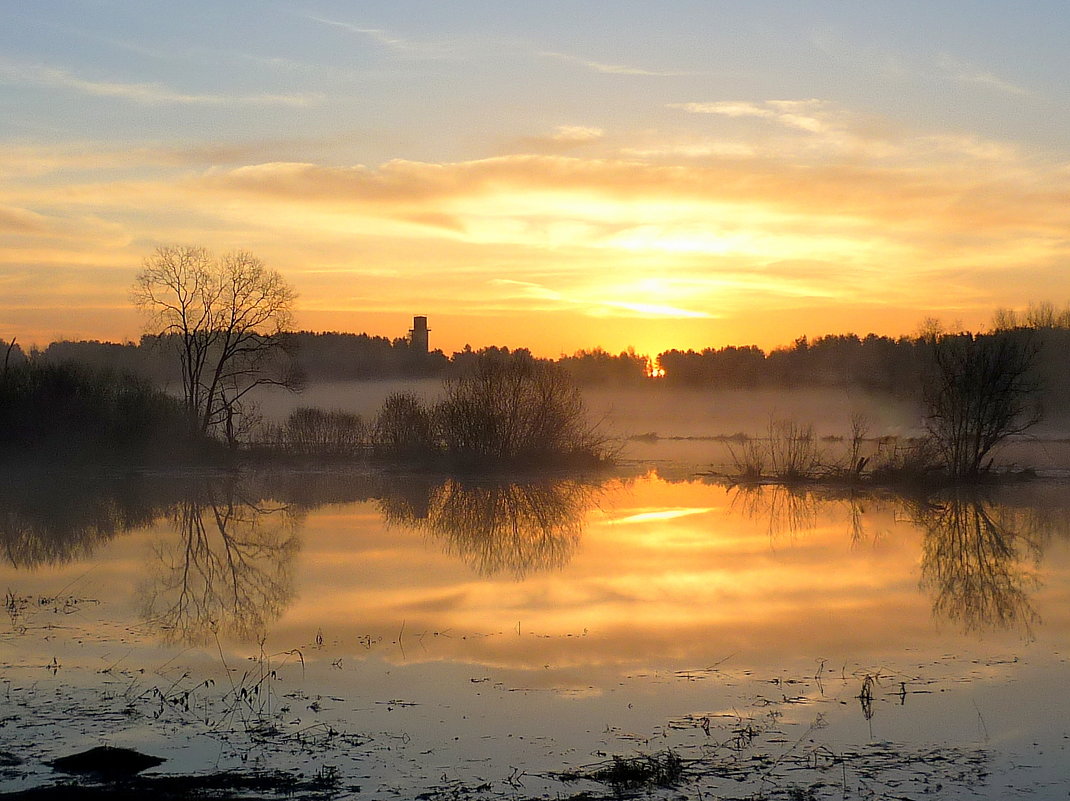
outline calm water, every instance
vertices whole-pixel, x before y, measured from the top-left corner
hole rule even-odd
[[[1045,481],[990,493],[912,499],[733,490],[695,479],[670,481],[654,473],[602,481],[483,482],[312,473],[275,476],[144,476],[114,481],[70,476],[2,490],[0,584],[8,596],[0,637],[0,752],[2,790],[50,781],[44,761],[102,743],[134,747],[169,758],[160,770],[178,773],[267,766],[331,775],[369,798],[469,792],[475,797],[552,797],[606,789],[588,780],[565,782],[561,772],[595,770],[613,757],[672,751],[684,759],[692,776],[665,797],[771,796],[812,788],[817,797],[1011,797],[1065,797],[1070,786],[1068,667],[1070,648],[1070,486]]]

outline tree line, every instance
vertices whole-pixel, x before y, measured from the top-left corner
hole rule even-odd
[[[845,388],[917,398],[930,357],[926,334],[893,337],[871,334],[860,336],[850,333],[798,339],[790,345],[766,351],[754,345],[666,351],[651,359],[632,350],[615,354],[596,348],[541,361],[557,362],[579,385],[635,388],[654,384],[697,389],[770,389]],[[478,358],[506,358],[514,354],[531,355],[527,349],[492,346],[477,349],[467,348],[448,355],[439,350],[424,354],[413,350],[405,339],[351,333],[298,331],[279,336],[293,379],[303,383],[335,381],[446,378],[463,375]],[[86,368],[132,374],[158,385],[180,387],[181,371],[174,355],[173,335],[144,335],[139,342],[59,341],[25,352],[15,343],[9,358],[13,366],[29,359],[42,364],[76,363]],[[1070,325],[1032,329],[1041,345],[1037,368],[1046,395],[1056,398],[1070,396],[1070,376],[1061,354],[1070,353]],[[652,381],[651,367],[659,366],[665,375]],[[0,338],[0,357],[10,344]]]
[[[424,412],[434,433],[429,451],[463,461],[512,459],[556,440],[585,442],[584,411],[576,384],[591,383],[624,386],[642,383],[717,389],[847,387],[912,396],[924,401],[930,438],[951,476],[973,476],[985,471],[990,451],[1009,436],[1023,432],[1039,419],[1040,393],[1062,400],[1069,386],[1061,356],[1070,344],[1070,314],[1041,303],[1023,313],[999,310],[988,333],[948,332],[931,320],[914,337],[836,335],[807,339],[767,352],[753,346],[663,352],[653,370],[649,359],[630,350],[616,355],[597,349],[551,360],[535,358],[525,349],[467,347],[451,356],[410,347],[408,341],[349,334],[292,333],[294,288],[252,254],[239,250],[216,257],[200,246],[160,247],[142,263],[131,293],[152,331],[138,343],[60,342],[25,356],[14,341],[0,344],[0,450],[42,448],[47,443],[85,442],[94,451],[94,439],[144,448],[160,433],[184,428],[187,441],[223,442],[233,449],[250,440],[258,424],[251,402],[258,387],[277,386],[298,391],[310,380],[440,376],[446,380],[448,403]],[[354,429],[347,420],[291,420],[296,431],[313,424]],[[535,409],[545,412],[525,435],[513,424]],[[418,414],[403,422],[406,435],[418,429]]]

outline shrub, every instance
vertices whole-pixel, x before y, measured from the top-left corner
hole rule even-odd
[[[820,456],[811,425],[804,425],[792,420],[771,420],[768,429],[768,437],[761,439],[748,439],[738,446],[730,445],[729,451],[735,466],[737,480],[745,482],[756,482],[768,477],[784,483],[790,483],[815,479],[820,465]]]
[[[930,484],[935,479],[945,479],[947,475],[943,468],[939,451],[935,442],[928,437],[905,441],[905,443],[891,442],[888,447],[882,445],[876,457],[874,466],[870,475],[872,481],[882,484],[897,484],[906,485],[920,483]]]
[[[359,453],[367,442],[367,427],[360,415],[339,410],[328,410],[306,407],[300,407],[292,412],[277,433],[278,444],[288,452],[300,455],[348,456]]]
[[[55,458],[81,458],[113,456],[158,458],[174,454],[189,442],[183,411],[178,401],[135,377],[102,371],[91,371],[71,363],[43,365],[31,360],[18,365],[9,365],[0,382],[0,453],[8,451],[18,455],[29,453]]]
[[[398,457],[431,457],[436,450],[432,432],[431,413],[413,393],[394,393],[387,397],[377,416],[373,432],[373,446],[377,454]]]
[[[595,464],[606,459],[605,441],[588,422],[585,405],[579,390],[564,369],[550,362],[537,361],[526,353],[518,353],[507,359],[481,358],[466,376],[446,382],[446,397],[434,409],[434,419],[438,442],[448,459],[463,465],[486,464],[560,465],[567,464]]]

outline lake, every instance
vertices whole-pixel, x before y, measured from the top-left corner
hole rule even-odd
[[[101,744],[131,747],[167,759],[159,774],[274,768],[301,772],[364,798],[552,798],[636,793],[675,798],[1051,797],[1066,794],[1070,714],[1066,690],[1070,647],[1070,485],[1051,479],[930,497],[730,488],[692,471],[646,464],[607,477],[480,480],[333,470],[251,474],[48,475],[7,483],[0,493],[0,583],[7,597],[0,642],[0,790],[18,790],[54,780],[48,760]],[[671,760],[672,776],[638,770]]]

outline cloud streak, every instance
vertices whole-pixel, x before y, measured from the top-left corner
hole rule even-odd
[[[218,106],[233,105],[302,107],[318,104],[325,98],[321,93],[286,94],[268,93],[233,95],[182,92],[159,83],[137,83],[85,79],[65,70],[47,66],[0,63],[0,82],[12,85],[26,85],[73,91],[84,95],[121,100],[144,105],[199,105]]]
[[[626,65],[601,62],[554,51],[541,51],[537,54],[542,57],[580,65],[589,70],[602,74],[632,76],[663,77],[676,77],[694,75],[694,72],[674,70],[655,70]]]
[[[1037,97],[1035,92],[999,77],[992,73],[972,65],[960,61],[945,53],[938,58],[937,64],[949,79],[958,83],[975,85],[995,92],[1018,97]]]
[[[322,25],[345,31],[375,42],[383,47],[398,53],[410,56],[435,57],[447,55],[451,49],[442,43],[420,42],[400,37],[380,28],[369,27],[315,15],[307,14],[304,18]]]

